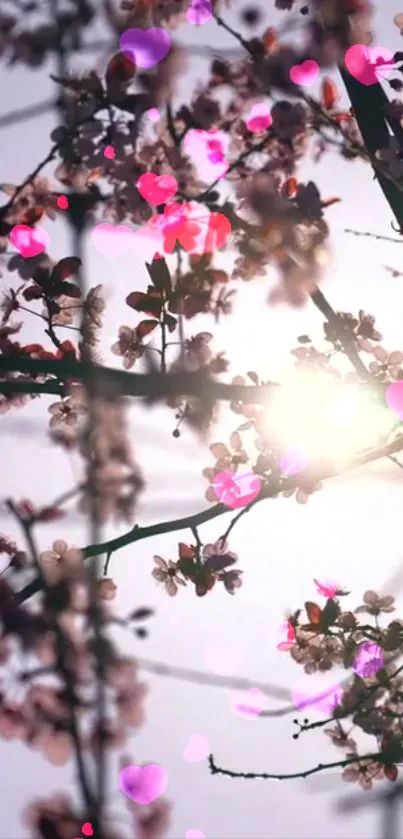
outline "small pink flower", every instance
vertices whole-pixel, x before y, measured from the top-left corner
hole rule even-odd
[[[314,579],[314,581],[318,593],[330,599],[334,598],[339,592],[339,586],[336,584],[329,581],[325,581],[324,583],[320,583],[318,580]]]
[[[362,678],[369,678],[375,674],[384,667],[384,659],[383,652],[380,646],[375,643],[367,642],[363,642],[358,649],[357,655],[354,661],[353,667],[354,672]]]
[[[248,130],[253,133],[261,133],[271,126],[273,120],[268,106],[264,103],[257,103],[252,108],[246,122]]]
[[[201,180],[207,183],[220,179],[226,174],[229,165],[225,157],[228,150],[229,142],[229,137],[224,131],[214,130],[190,129],[187,133],[184,140],[184,149],[186,154],[191,157]]]
[[[282,633],[283,639],[278,645],[277,643],[277,649],[283,651],[287,651],[295,645],[296,641],[295,630],[291,623],[287,620],[280,628],[280,632]]]

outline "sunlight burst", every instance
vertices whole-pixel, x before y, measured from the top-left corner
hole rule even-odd
[[[272,431],[284,446],[299,447],[307,458],[325,457],[338,464],[362,450],[378,445],[392,431],[394,419],[386,408],[374,403],[369,392],[358,385],[334,383],[322,375],[297,371],[289,376],[283,387],[273,399],[268,410],[267,425],[268,432]]]

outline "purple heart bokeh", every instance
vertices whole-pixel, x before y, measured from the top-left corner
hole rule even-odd
[[[140,29],[133,28],[125,30],[120,39],[120,49],[124,56],[134,62],[137,68],[148,69],[152,67],[164,58],[167,54],[171,46],[171,39],[169,35],[165,30],[158,28]]]
[[[130,765],[125,767],[120,774],[119,779],[120,787],[124,794],[137,803],[147,805],[162,795],[165,790],[167,783],[167,774],[165,769],[158,764],[149,764],[143,767],[136,765]]]

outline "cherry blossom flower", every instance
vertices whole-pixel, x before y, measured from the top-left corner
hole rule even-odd
[[[67,543],[63,540],[57,540],[53,542],[52,549],[45,551],[40,554],[39,559],[43,573],[50,582],[59,580],[65,572],[73,571],[81,567],[83,559],[83,555],[80,549],[73,547],[69,547]]]
[[[210,543],[204,546],[202,552],[202,558],[205,565],[208,565],[209,569],[215,571],[222,571],[228,566],[234,564],[238,559],[237,555],[229,550],[227,540],[218,539],[214,544]]]
[[[63,425],[73,427],[77,425],[79,418],[79,416],[85,413],[85,409],[81,402],[73,397],[71,396],[52,404],[48,407],[48,411],[51,415],[49,426],[52,429],[58,428]]]
[[[393,597],[389,595],[380,597],[373,591],[366,591],[363,597],[363,605],[355,609],[355,614],[365,613],[377,616],[381,613],[389,613],[395,610]]]
[[[368,367],[371,373],[377,374],[382,373],[394,379],[398,379],[402,377],[402,372],[403,352],[399,351],[395,351],[388,353],[383,347],[379,345],[373,348],[372,353],[376,360],[369,363]]]
[[[339,585],[333,582],[328,581],[321,583],[318,580],[314,579],[314,582],[316,586],[318,593],[330,599],[345,593]]]
[[[99,593],[101,598],[105,600],[113,600],[115,597],[117,589],[117,586],[111,578],[102,578],[98,583],[98,587]]]
[[[345,732],[340,723],[339,723],[333,728],[325,728],[324,732],[331,740],[334,745],[340,748],[345,748],[350,750],[350,752],[356,752],[356,741],[352,738]]]
[[[352,783],[357,783],[365,790],[371,789],[374,781],[383,779],[383,769],[382,764],[372,760],[362,759],[344,768],[341,776],[344,781]],[[355,753],[348,753],[346,758],[356,757]]]
[[[281,625],[280,630],[281,636],[285,639],[281,641],[277,645],[277,649],[283,651],[287,651],[291,649],[291,647],[295,645],[296,641],[295,629],[289,620]]]
[[[162,583],[166,591],[170,596],[174,596],[178,593],[178,585],[185,586],[186,582],[181,578],[177,563],[170,560],[166,561],[162,558],[158,556],[154,556],[154,561],[157,567],[152,570],[152,575],[158,582]]]
[[[377,643],[363,642],[359,647],[353,666],[354,672],[363,678],[367,678],[377,674],[377,672],[384,667],[384,658],[382,650]]]
[[[115,355],[123,356],[123,367],[127,370],[132,368],[136,360],[144,355],[145,348],[135,329],[127,326],[121,326],[119,329],[119,337],[117,342],[112,345],[111,350]]]

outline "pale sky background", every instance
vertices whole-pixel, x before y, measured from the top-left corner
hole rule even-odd
[[[276,651],[277,631],[286,607],[296,608],[316,595],[312,578],[335,578],[353,593],[345,602],[355,608],[366,588],[381,589],[403,560],[401,541],[401,474],[394,464],[385,461],[328,482],[303,508],[290,498],[263,502],[242,518],[229,539],[244,572],[244,586],[232,599],[221,586],[200,600],[189,587],[171,600],[151,577],[153,554],[175,557],[178,540],[191,540],[191,533],[169,534],[130,546],[114,555],[110,570],[118,586],[117,611],[123,615],[139,604],[155,608],[147,642],[126,641],[130,653],[208,672],[207,647],[219,643],[233,648],[239,664],[227,665],[230,673],[290,688],[304,673],[286,654]],[[200,828],[208,839],[368,839],[378,837],[380,813],[368,808],[348,819],[335,813],[335,803],[341,793],[359,795],[358,789],[334,779],[324,786],[299,780],[279,782],[234,780],[210,775],[206,762],[188,763],[181,754],[191,734],[205,734],[219,765],[241,771],[294,772],[343,757],[319,730],[292,741],[294,713],[282,719],[244,719],[232,713],[231,704],[240,694],[215,687],[202,687],[145,674],[151,690],[147,703],[147,723],[133,738],[130,749],[137,762],[159,761],[168,771],[167,796],[175,802],[169,839],[181,839],[190,828]],[[346,226],[390,236],[392,215],[368,166],[360,162],[350,163],[331,153],[317,166],[307,162],[300,180],[315,179],[324,198],[338,194],[343,201],[325,213],[331,227],[332,262],[322,288],[335,309],[356,312],[360,307],[375,315],[387,350],[402,348],[403,280],[392,278],[382,266],[402,267],[400,245],[349,236],[343,232]],[[211,454],[185,429],[178,440],[172,439],[173,412],[161,407],[148,411],[134,405],[130,415],[133,447],[148,483],[137,511],[140,526],[200,511],[206,507],[201,469],[213,463]],[[320,339],[322,332],[322,315],[309,303],[300,311],[265,306],[269,280],[239,285],[235,314],[214,329],[216,351],[227,349],[232,376],[254,369],[269,377],[278,361],[286,361],[301,332]],[[48,440],[46,406],[55,399],[44,397],[1,418],[0,457],[2,468],[1,495],[46,504],[74,483],[71,460]],[[1,791],[0,839],[21,839],[27,835],[21,823],[21,809],[29,800],[72,787],[73,767],[54,768],[25,746],[0,741]],[[105,364],[118,364],[109,347],[117,339],[118,325],[137,323],[123,300],[131,290],[143,288],[147,281],[144,268],[131,255],[113,260],[102,259],[87,239],[86,280],[91,287],[103,282],[108,301],[102,349]],[[0,131],[0,181],[20,183],[46,153],[55,117],[51,114]],[[0,115],[52,97],[51,64],[34,72],[18,66],[7,70],[1,64]],[[70,544],[87,545],[87,524],[72,508],[68,520],[40,527],[36,534],[42,550],[56,538],[65,538]],[[399,9],[388,0],[377,5],[375,43],[401,50],[402,42],[391,18]],[[231,37],[210,22],[198,30],[188,24],[176,33],[186,42],[233,47]],[[50,255],[57,259],[70,253],[69,232],[63,221],[44,223],[51,237]],[[230,514],[199,528],[203,542],[216,541],[230,521]],[[44,336],[40,321],[27,315],[22,340],[39,341]],[[124,796],[119,792],[116,767],[111,767],[112,810],[124,813]],[[20,539],[15,523],[1,511],[0,530]],[[205,316],[185,325],[190,335],[212,326]],[[270,0],[266,20],[274,25],[285,18],[274,11]],[[225,18],[236,26],[239,16],[238,5]],[[105,539],[124,532],[124,528],[108,527]],[[5,273],[0,283],[15,286],[16,277]],[[199,76],[205,63],[199,56],[193,62]],[[78,67],[93,63],[94,55],[76,62]],[[403,591],[395,591],[399,604],[403,604]],[[217,430],[210,442],[224,439]],[[225,264],[226,257],[218,256],[217,265]],[[279,705],[269,699],[267,708]]]

